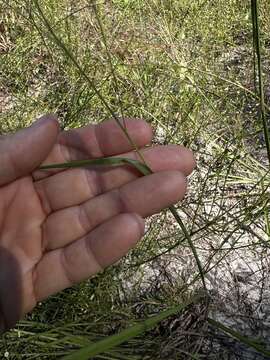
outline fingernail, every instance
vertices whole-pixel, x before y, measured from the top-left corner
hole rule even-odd
[[[44,123],[48,121],[49,121],[53,120],[58,122],[57,117],[54,115],[48,114],[50,115],[44,115],[38,118],[31,126],[32,127],[38,127],[42,125]]]

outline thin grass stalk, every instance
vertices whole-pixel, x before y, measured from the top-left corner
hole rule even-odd
[[[260,121],[262,122],[268,158],[269,164],[270,166],[270,141],[269,132],[267,124],[266,115],[264,96],[262,69],[261,53],[260,36],[259,20],[258,7],[258,0],[251,0],[252,23],[253,29],[253,38],[256,51],[257,65],[258,77],[259,87],[260,109]]]
[[[254,91],[256,95],[258,95],[257,86],[257,75],[256,58],[256,31],[257,33],[256,24],[256,20],[254,11],[251,10],[252,23],[253,24],[252,28],[253,34],[252,38],[253,42],[253,73],[254,87]],[[251,8],[252,10],[253,3],[252,5],[252,0],[251,1]]]
[[[85,79],[92,88],[107,110],[115,120],[131,144],[138,155],[142,162],[148,170],[148,174],[145,174],[141,171],[144,175],[146,175],[153,173],[149,166],[147,165],[143,156],[134,142],[130,136],[126,128],[122,124],[115,113],[111,108],[101,93],[89,77],[75,58],[71,52],[65,45],[58,37],[53,30],[50,24],[39,5],[38,0],[34,0],[35,5],[39,15],[41,19],[51,35],[55,43],[63,50],[65,54],[72,62],[76,67],[80,73]],[[201,264],[199,257],[193,244],[190,235],[185,226],[183,222],[179,216],[174,206],[170,206],[169,209],[179,225],[185,236],[190,246],[194,256],[201,278],[203,287],[206,291],[206,284],[204,278],[203,267]]]
[[[102,22],[99,15],[99,10],[97,6],[97,4],[93,3],[92,5],[94,10],[99,27],[102,38],[105,48],[109,64],[111,73],[114,81],[114,87],[115,93],[120,110],[122,120],[123,118],[124,120],[124,115],[122,103],[119,94],[120,94],[118,82],[113,64],[111,55],[109,50],[105,33]],[[124,125],[126,129],[125,121]]]

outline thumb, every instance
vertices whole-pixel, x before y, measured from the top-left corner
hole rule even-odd
[[[34,124],[29,127],[19,131],[17,133],[0,137],[0,186],[15,180],[20,177],[28,175],[45,160],[55,143],[59,132],[59,127],[57,119],[54,115],[45,115],[38,119]]]

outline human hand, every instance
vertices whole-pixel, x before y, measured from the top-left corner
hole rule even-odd
[[[116,155],[123,157],[137,158],[127,139],[114,120],[108,121],[98,125],[90,125],[83,128],[60,132],[58,123],[54,116],[49,115],[42,118],[32,126],[15,134],[0,137],[0,327],[0,332],[13,327],[20,318],[35,307],[36,303],[91,276],[120,259],[140,240],[144,232],[144,218],[158,212],[183,198],[186,190],[186,176],[193,170],[195,163],[191,152],[180,146],[159,146],[144,148],[152,139],[152,129],[143,120],[126,120],[127,130],[134,141],[141,150],[148,164],[154,173],[144,177],[128,166],[114,167],[95,167],[44,171],[36,170],[40,165]]]

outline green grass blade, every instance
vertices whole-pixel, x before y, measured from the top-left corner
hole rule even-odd
[[[98,354],[102,353],[119,345],[125,342],[130,339],[142,334],[149,330],[163,320],[181,311],[182,311],[198,299],[194,298],[184,303],[179,305],[178,305],[160,313],[148,319],[134,325],[122,331],[118,334],[113,335],[106,338],[72,353],[62,358],[62,360],[87,360]]]
[[[204,276],[204,272],[203,267],[201,263],[195,247],[192,240],[190,235],[178,214],[177,211],[174,206],[170,206],[169,209],[175,218],[180,227],[184,234],[192,251],[194,257],[199,271],[203,286],[206,291],[207,289]]]
[[[253,29],[253,42],[256,50],[257,66],[259,86],[260,109],[260,118],[262,122],[268,158],[269,163],[270,165],[270,141],[269,132],[267,124],[265,107],[264,96],[262,73],[261,49],[260,42],[260,29],[258,9],[258,0],[251,0],[252,23]]]
[[[251,9],[252,25],[253,23],[252,29],[253,33],[252,37],[253,41],[253,69],[254,87],[254,91],[256,95],[258,95],[257,86],[257,75],[256,68],[257,70],[256,63],[256,31],[257,33],[256,24],[255,13],[253,10],[253,5],[252,0],[251,1]]]
[[[121,99],[119,94],[120,94],[117,76],[116,75],[113,63],[111,54],[109,50],[105,33],[102,22],[100,18],[99,9],[99,5],[94,3],[92,5],[94,10],[99,27],[102,39],[106,52],[107,57],[114,83],[114,89],[117,100],[119,106],[122,119],[124,118],[124,113]]]
[[[254,339],[249,338],[244,336],[240,334],[236,331],[231,329],[217,321],[214,320],[210,318],[206,319],[210,324],[228,334],[242,343],[249,346],[257,351],[262,355],[270,357],[270,351],[264,348],[259,342]]]
[[[152,172],[148,166],[136,160],[126,158],[118,157],[105,157],[103,158],[82,160],[72,161],[64,163],[51,164],[45,165],[39,167],[39,170],[60,169],[69,168],[74,168],[88,166],[97,166],[95,165],[104,166],[115,166],[130,165],[134,167],[141,173],[144,175],[148,175],[152,173]]]

